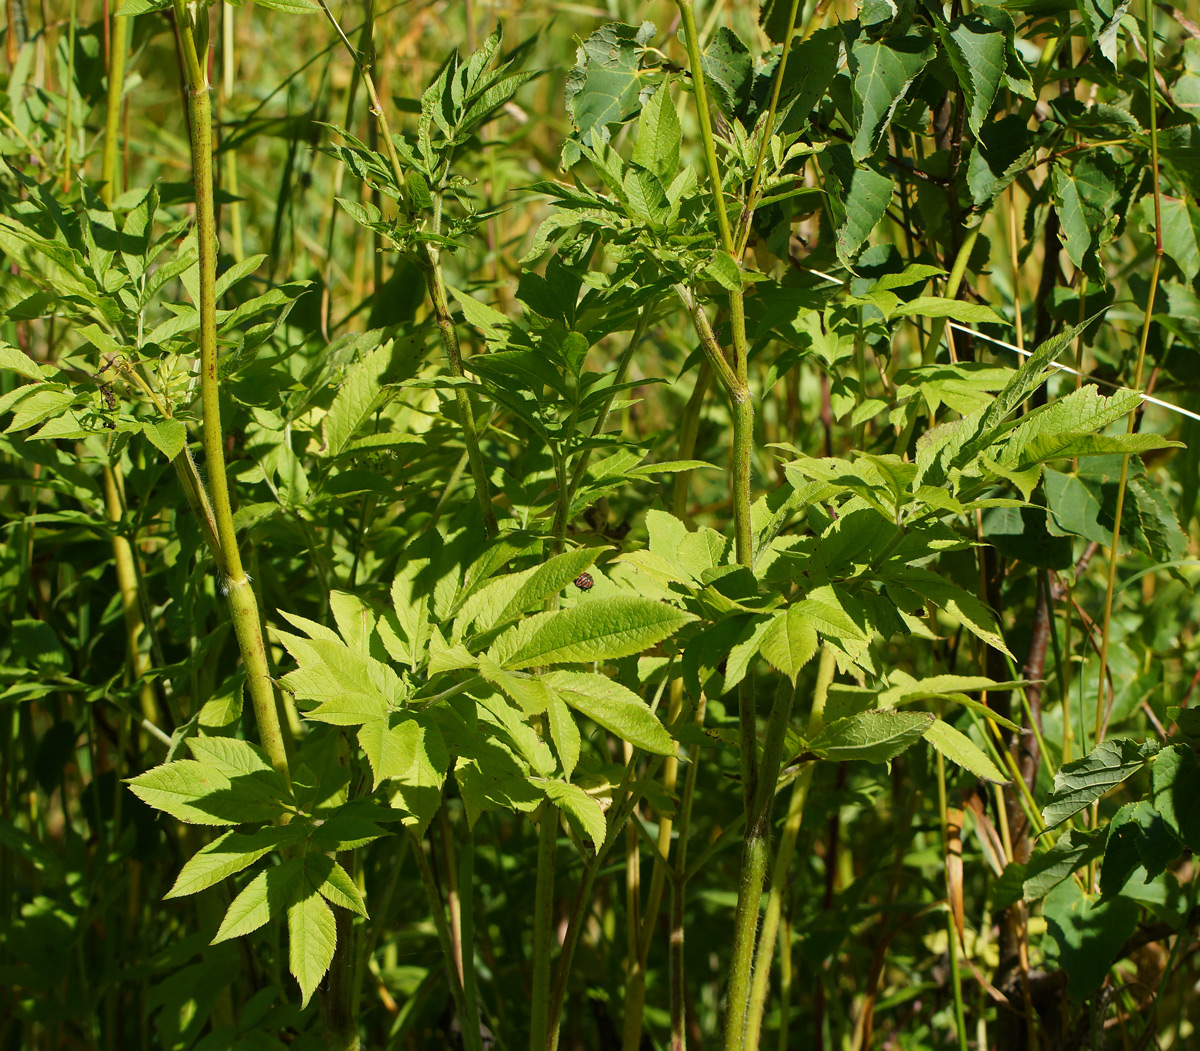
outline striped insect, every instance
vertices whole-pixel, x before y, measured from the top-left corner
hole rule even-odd
[[[578,575],[573,582],[576,587],[582,591],[588,591],[593,587],[595,582],[593,577],[588,572],[583,572]]]

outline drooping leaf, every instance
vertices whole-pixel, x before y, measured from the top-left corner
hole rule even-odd
[[[637,694],[606,676],[597,674],[562,671],[555,671],[544,676],[544,681],[565,704],[636,747],[653,754],[673,755],[676,747],[669,734],[655,715]]]
[[[992,23],[979,12],[957,18],[942,37],[948,41],[947,53],[964,92],[967,109],[967,122],[972,132],[978,136],[1003,80],[1006,63],[1006,43],[1004,29]]]
[[[931,713],[888,710],[869,710],[829,723],[809,744],[809,750],[823,758],[836,761],[855,760],[879,763],[890,761],[909,747],[924,734],[936,719]]]
[[[1029,902],[1038,901],[1080,868],[1099,857],[1104,849],[1106,830],[1101,829],[1086,831],[1067,829],[1049,849],[1035,851],[1027,864],[1023,888],[1024,901]]]
[[[1104,979],[1120,947],[1136,927],[1140,909],[1134,901],[1123,897],[1107,900],[1085,895],[1074,880],[1064,880],[1044,900],[1043,911],[1049,930],[1058,947],[1059,963],[1067,974],[1070,996],[1077,1001],[1095,991]]]
[[[1145,748],[1128,739],[1106,740],[1085,757],[1062,766],[1055,776],[1053,790],[1043,809],[1043,818],[1047,829],[1052,829],[1080,811],[1143,768],[1148,756]]]
[[[968,737],[960,731],[940,719],[935,719],[924,732],[924,736],[937,751],[953,762],[963,767],[981,779],[995,784],[1009,784],[1010,782],[988,756]]]
[[[853,80],[857,126],[852,146],[853,160],[862,161],[874,154],[895,110],[915,78],[933,57],[936,49],[931,38],[922,32],[914,31],[904,37],[874,40],[864,37],[855,42],[850,51],[849,61]]]
[[[565,812],[570,820],[588,836],[597,852],[605,840],[606,832],[606,823],[604,813],[599,804],[581,787],[563,781],[546,780],[536,782],[548,799]]]
[[[1174,745],[1160,752],[1154,760],[1152,776],[1154,809],[1160,814],[1168,829],[1186,846],[1193,851],[1200,851],[1200,776],[1200,766],[1192,749],[1184,745]]]
[[[330,967],[336,946],[336,922],[331,910],[318,892],[310,890],[288,906],[289,968],[301,988],[301,1007],[306,1006]]]

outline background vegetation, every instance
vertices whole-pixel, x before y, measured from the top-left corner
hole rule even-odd
[[[1200,30],[1196,8],[1086,0],[705,3],[364,3],[8,0],[0,109],[0,517],[0,1043],[6,1048],[500,1047],[1185,1048],[1197,1040],[1196,867],[1200,821],[1196,552],[1200,482]]]

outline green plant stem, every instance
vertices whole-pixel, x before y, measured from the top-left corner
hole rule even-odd
[[[618,361],[611,385],[613,389],[606,399],[592,430],[592,438],[598,437],[607,427],[612,406],[618,392],[616,388],[625,381],[629,366],[636,350],[644,337],[649,318],[649,306],[641,309],[629,340]],[[585,477],[592,450],[588,449],[581,454],[573,470],[568,491],[567,507],[569,508],[580,485]]]
[[[275,769],[290,781],[288,761],[263,639],[257,601],[241,561],[226,476],[220,408],[220,386],[217,367],[216,280],[218,242],[215,219],[211,94],[204,66],[197,52],[189,12],[184,0],[173,0],[183,58],[195,189],[200,292],[200,379],[202,414],[202,441],[209,475],[208,486],[220,555],[218,560],[238,642],[261,743]]]
[[[687,460],[693,458],[698,436],[704,401],[711,384],[713,373],[711,366],[706,358],[699,365],[693,390],[685,406],[679,430],[678,458]],[[671,506],[672,515],[686,522],[689,489],[692,471],[678,471],[674,479]]]
[[[451,374],[460,379],[465,378],[457,329],[450,312],[438,250],[424,245],[417,262],[425,276],[435,318]],[[468,392],[461,387],[456,387],[455,395],[470,467],[487,538],[497,536],[498,528],[492,503],[486,468],[483,461],[475,419]],[[387,128],[382,128],[383,133],[388,135]]]
[[[538,813],[538,846],[534,909],[532,985],[532,998],[530,1008],[530,1051],[541,1051],[549,1045],[554,1035],[551,1028],[557,1029],[557,1017],[552,1023],[550,1014],[552,997],[551,963],[553,951],[553,917],[556,855],[559,821],[559,810],[548,800],[541,804]]]
[[[749,1014],[754,952],[763,887],[769,854],[770,826],[780,763],[794,696],[794,686],[785,678],[781,677],[770,716],[754,795],[748,814],[743,846],[739,891],[734,921],[734,937],[727,994],[724,1046],[725,1051],[739,1051],[746,1046],[746,1025]]]
[[[244,250],[237,152],[236,148],[226,148],[224,161],[225,183],[232,200],[228,204],[230,227],[231,253],[236,262],[244,259]],[[222,70],[223,101],[227,106],[234,92],[236,61],[234,23],[234,6],[227,0],[222,7]]]
[[[459,857],[460,917],[460,942],[462,949],[461,967],[462,973],[465,1020],[463,1024],[470,1026],[479,1034],[479,1009],[474,950],[474,846],[473,833],[468,829]]]
[[[67,89],[64,93],[64,147],[62,177],[62,187],[64,195],[69,192],[71,181],[72,138],[74,133],[73,120],[73,91]],[[70,0],[68,22],[67,85],[73,85],[75,81],[75,56],[77,20],[77,0]]]
[[[482,1041],[477,1014],[473,1020],[467,1009],[464,991],[454,960],[455,956],[452,939],[440,893],[421,839],[412,833],[412,850],[433,918],[443,958],[445,972],[458,1015],[465,1051],[482,1051]]]
[[[118,193],[118,151],[121,103],[122,103],[128,40],[129,18],[120,16],[121,0],[116,0],[112,9],[104,144],[101,177],[104,184],[101,197],[107,205]]]
[[[792,863],[815,768],[815,762],[806,764],[795,781],[783,830],[772,870],[770,891],[753,964],[753,976],[745,1036],[745,1048],[755,1049],[759,1046],[762,1022],[766,1006],[773,952],[778,938],[779,926]],[[808,725],[807,737],[811,739],[821,729],[828,692],[836,671],[835,654],[828,645],[821,650]]]
[[[729,224],[724,199],[723,184],[717,159],[714,138],[710,118],[705,79],[703,74],[699,40],[695,19],[693,0],[676,0],[685,33],[692,87],[696,101],[706,167],[710,180],[722,247],[732,257],[736,251]]]
[[[127,664],[134,682],[141,680],[149,668],[149,661],[140,646],[140,639],[145,629],[138,589],[138,575],[133,547],[127,538],[119,532],[123,514],[122,483],[119,474],[120,464],[104,465],[105,500],[107,517],[114,529],[112,543],[118,586],[125,626]],[[151,683],[142,681],[137,689],[144,719],[156,725],[161,721],[157,701]]]
[[[653,869],[645,909],[642,914],[625,987],[623,1010],[624,1027],[622,1041],[623,1051],[636,1051],[641,1046],[647,961],[658,919],[669,871],[667,866],[670,853],[673,825],[672,817],[660,813],[656,846],[658,857]],[[676,756],[668,756],[663,764],[662,788],[669,796],[675,793],[680,759]],[[681,677],[671,682],[671,696],[668,709],[668,722],[673,725],[681,714],[683,699],[683,683]]]
[[[1141,390],[1148,343],[1163,253],[1161,206],[1157,128],[1157,88],[1155,82],[1153,19],[1153,8],[1150,0],[1146,0],[1145,23],[1147,62],[1147,89],[1149,98],[1151,158],[1155,231],[1155,254],[1141,331],[1132,389]],[[1112,611],[1119,563],[1119,539],[1127,485],[1130,454],[1123,454],[1121,462],[1110,550],[1101,635],[1097,697],[1093,737],[1093,748],[1103,742],[1106,728],[1106,686]],[[1127,421],[1127,434],[1133,434],[1139,406],[1130,412]]]
[[[545,1051],[557,1051],[560,1021],[575,953],[582,932],[596,877],[605,859],[645,793],[647,787],[656,778],[664,760],[662,756],[654,756],[639,776],[635,777],[636,757],[627,764],[621,783],[613,796],[605,839],[593,858],[586,865],[567,924],[561,951],[555,971]]]
[[[671,1030],[671,1051],[686,1051],[685,1020],[685,997],[684,912],[688,879],[687,848],[698,771],[699,745],[693,744],[689,750],[689,765],[679,812],[678,842],[671,881],[669,955],[669,1007]],[[695,725],[702,728],[706,709],[706,699],[702,693],[696,708]]]
[[[961,287],[968,263],[978,237],[981,227],[977,226],[967,232],[960,246],[948,277],[945,292],[945,299],[956,299]],[[926,365],[934,363],[946,326],[946,320],[943,316],[932,319],[930,327],[930,336],[924,347],[922,364]]]
[[[737,224],[735,257],[745,250],[749,237],[752,220],[758,201],[763,164],[771,138],[780,96],[800,6],[800,0],[792,0],[790,7],[778,64],[775,72],[773,87],[749,189],[746,196],[745,204]]]
[[[968,1051],[967,1034],[960,968],[958,957],[958,934],[952,907],[947,909],[947,930],[952,989],[954,1000],[957,1039],[959,1051]],[[939,812],[942,832],[943,856],[948,858],[949,844],[949,832],[945,770],[945,759],[939,750],[936,755],[936,764]]]
[[[114,529],[111,542],[126,633],[127,661],[132,681],[141,680],[150,664],[140,649],[139,640],[146,629],[138,593],[138,576],[135,551],[129,541],[119,530],[124,510],[124,480],[120,458],[104,466],[104,482],[106,514]],[[106,102],[106,126],[102,156],[102,199],[108,206],[120,191],[117,160],[119,153],[119,118],[123,92],[128,23],[130,19],[113,16]],[[151,684],[144,682],[138,687],[143,717],[156,725],[160,720],[157,703]]]

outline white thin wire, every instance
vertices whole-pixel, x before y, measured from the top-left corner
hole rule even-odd
[[[987,335],[956,322],[949,321],[949,327],[1004,348],[1023,357],[1031,357],[1031,352],[1000,339]],[[1142,401],[1199,421],[1200,414],[1141,392]],[[1051,363],[1051,367],[1072,375],[1081,375],[1090,382],[1120,391],[1133,390],[1098,378],[1085,375],[1070,367],[1059,363]],[[845,284],[843,280],[816,269],[806,268],[807,271],[832,283]]]

